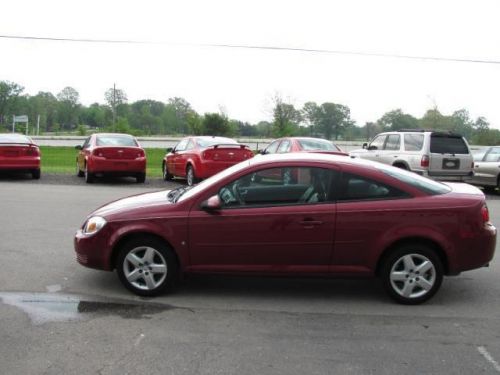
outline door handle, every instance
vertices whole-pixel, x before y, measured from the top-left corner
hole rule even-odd
[[[311,228],[315,226],[317,226],[323,224],[323,222],[322,221],[314,220],[305,220],[298,222],[302,225],[307,228]]]

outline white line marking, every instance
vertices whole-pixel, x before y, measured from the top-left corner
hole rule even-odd
[[[141,342],[144,339],[145,335],[141,333],[136,340],[134,344],[134,346],[138,346]]]
[[[500,365],[491,355],[484,346],[480,346],[476,348],[482,356],[491,364],[492,364],[495,370],[499,373],[500,373]]]

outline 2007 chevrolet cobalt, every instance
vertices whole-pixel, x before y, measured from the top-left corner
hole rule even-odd
[[[153,296],[168,290],[182,273],[219,273],[264,275],[379,276],[390,296],[400,303],[413,304],[424,302],[433,296],[440,287],[444,275],[451,275],[488,265],[494,255],[497,229],[491,224],[483,193],[471,185],[436,182],[400,169],[368,161],[332,155],[314,154],[284,154],[252,159],[236,165],[194,186],[133,196],[110,203],[98,209],[88,216],[74,239],[78,262],[88,267],[106,270],[116,269],[121,282],[131,291],[141,296]]]

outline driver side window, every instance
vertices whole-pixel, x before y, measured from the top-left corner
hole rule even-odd
[[[337,175],[337,171],[323,168],[301,167],[284,167],[267,169],[252,173],[244,176],[221,188],[219,195],[224,208],[233,208],[265,206],[316,204],[332,202],[332,188]]]

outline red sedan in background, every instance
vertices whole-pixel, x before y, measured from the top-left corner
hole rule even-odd
[[[358,276],[379,276],[389,295],[400,303],[413,304],[424,302],[433,296],[440,287],[444,275],[451,275],[488,265],[494,255],[497,229],[490,222],[484,194],[477,188],[466,184],[440,183],[394,167],[374,162],[334,155],[295,153],[256,158],[240,163],[192,187],[184,186],[168,191],[161,191],[128,197],[102,206],[88,216],[74,238],[74,243],[78,262],[88,267],[106,270],[116,269],[121,282],[134,293],[145,296],[157,295],[168,289],[181,274],[202,273],[257,275]],[[284,173],[271,173],[275,170],[291,169],[303,178],[294,182],[283,179]]]
[[[242,161],[252,158],[254,154],[247,146],[239,143],[233,139],[221,137],[198,136],[184,138],[169,152],[165,155],[162,166],[164,180],[170,180],[175,177],[181,177],[186,178],[188,186],[190,186],[223,170]]]
[[[41,160],[41,154],[38,146],[27,136],[19,134],[0,134],[0,171],[13,171],[26,172],[31,174],[33,179],[39,179],[41,174],[40,166]]]
[[[135,177],[138,183],[145,183],[146,169],[146,155],[144,150],[133,136],[127,134],[111,133],[109,134],[103,133],[94,134],[87,138],[82,146],[79,145],[75,147],[79,152],[76,159],[76,169],[78,177],[85,177],[86,183],[92,183],[96,176],[109,175]]]
[[[296,152],[309,152],[342,155],[349,155],[331,141],[319,138],[305,137],[287,137],[274,140],[264,149],[260,153],[264,155],[268,154]]]

